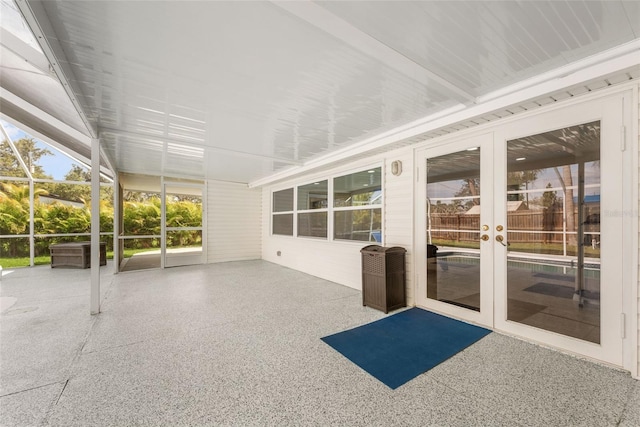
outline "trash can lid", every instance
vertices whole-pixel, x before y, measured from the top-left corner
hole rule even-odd
[[[401,247],[396,246],[394,247],[385,247],[377,245],[369,245],[365,247],[364,247],[359,251],[362,253],[368,253],[372,252],[377,253],[390,253],[399,252],[406,253],[406,249]]]

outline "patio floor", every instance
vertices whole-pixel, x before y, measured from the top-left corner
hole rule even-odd
[[[145,253],[135,254],[134,256],[124,259],[120,269],[123,272],[135,271],[139,270],[159,268],[161,267],[161,257],[160,253]]]
[[[397,389],[392,391],[322,342],[321,337],[385,317],[383,313],[361,305],[361,292],[263,261],[248,261],[112,274],[112,263],[102,268],[102,314],[89,316],[89,270],[54,269],[43,267],[4,270],[0,287],[0,426],[242,425],[455,426],[579,426],[640,426],[640,384],[626,373],[511,338],[493,333],[442,364]]]

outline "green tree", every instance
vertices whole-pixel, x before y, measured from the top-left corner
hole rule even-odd
[[[461,188],[453,195],[456,197],[469,197],[469,200],[464,203],[464,204],[459,200],[454,201],[457,210],[463,210],[465,211],[471,208],[472,206],[480,204],[479,193],[480,195],[480,181],[479,177],[477,178],[470,178],[464,179]]]
[[[30,200],[29,185],[4,182],[0,184],[0,234],[5,235],[30,234]],[[13,257],[29,255],[29,248],[28,243],[25,239],[9,238],[2,243],[2,252],[8,254]],[[37,190],[34,195],[36,197],[43,192],[41,190]]]
[[[74,164],[64,177],[64,179],[68,181],[91,182],[91,171],[85,169],[78,165]]]
[[[558,201],[557,196],[555,191],[546,191],[543,193],[542,200],[542,205],[546,208],[554,208],[556,205]],[[548,183],[545,188],[549,189],[550,187],[551,189],[551,183]]]
[[[124,233],[127,235],[159,235],[161,231],[161,199],[156,195],[151,197],[145,202],[137,202],[125,201],[123,204],[123,221]],[[146,248],[150,247],[155,243],[150,239],[137,239],[130,242],[131,247],[138,248]]]
[[[13,177],[27,177],[27,174],[19,163],[15,155],[13,150],[9,144],[7,140],[3,140],[0,144],[0,176]]]
[[[561,129],[557,131],[545,133],[545,138],[563,147],[564,150],[572,153],[576,153],[578,147],[583,155],[591,155],[591,159],[599,168],[600,132],[600,122],[590,122],[592,123],[583,124]],[[563,189],[564,196],[565,210],[564,214],[567,227],[567,230],[572,231],[576,230],[576,207],[574,202],[573,183],[571,164],[561,165],[562,169],[562,174],[557,167],[553,167]],[[573,246],[577,244],[577,236],[572,233],[568,235],[568,243]],[[579,160],[577,154],[575,159],[577,164]]]
[[[30,210],[29,189],[29,185],[19,185],[5,182],[0,184],[0,234],[12,235],[13,234],[29,234],[29,220]]]
[[[202,209],[200,203],[194,203],[190,201],[186,201],[170,202],[168,199],[166,205],[167,227],[198,227],[202,225]]]
[[[509,190],[525,190],[525,191],[529,189],[529,184],[537,179],[537,176],[540,171],[539,169],[530,169],[532,170],[514,171],[508,172],[507,177]],[[519,200],[521,201],[525,200],[528,206],[529,202],[529,198],[528,192],[523,193],[517,193],[516,198],[512,197],[509,197],[509,200]]]
[[[433,214],[452,214],[459,213],[460,209],[459,210],[460,205],[459,201],[455,201],[450,203],[443,203],[439,200],[434,204],[430,204],[430,212]]]
[[[78,201],[87,204],[91,199],[91,185],[75,184],[56,183],[54,184],[48,184],[47,186],[49,193],[67,200]],[[77,165],[72,165],[71,169],[66,173],[64,179],[68,181],[87,182],[91,182],[91,172]]]
[[[123,200],[131,202],[146,202],[152,199],[160,197],[158,193],[154,193],[135,191],[125,190],[123,193]]]
[[[36,233],[48,234],[83,233],[88,233],[91,229],[91,214],[89,208],[79,208],[65,205],[61,203],[53,203],[49,205],[37,204],[37,213],[33,215],[38,219],[35,223]]]
[[[36,141],[32,138],[23,138],[13,142],[15,146],[24,162],[34,178],[38,178],[51,179],[51,176],[45,174],[44,169],[38,163],[41,158],[50,155],[54,155],[51,151],[45,148],[37,148]],[[6,139],[0,146],[0,176],[25,176],[23,169]]]
[[[74,164],[64,177],[66,181],[87,182],[87,184],[76,184],[54,183],[41,184],[43,188],[46,188],[50,194],[54,195],[67,200],[76,201],[89,204],[91,200],[91,185],[89,184],[91,180],[91,171],[87,170],[80,166]],[[100,196],[101,200],[108,200],[112,205],[113,195],[113,186],[100,186]]]

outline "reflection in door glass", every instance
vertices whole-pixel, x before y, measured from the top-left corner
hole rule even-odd
[[[598,121],[513,140],[507,142],[507,219],[508,265],[507,270],[508,320],[514,321],[550,331],[596,343],[600,343],[600,122]]]
[[[427,231],[427,297],[476,311],[480,311],[480,244],[480,148],[474,148],[464,151],[427,159]]]

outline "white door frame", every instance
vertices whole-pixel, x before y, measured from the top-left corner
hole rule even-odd
[[[485,280],[481,275],[492,274],[493,268],[493,252],[491,248],[494,243],[493,227],[491,223],[493,216],[493,206],[490,202],[492,198],[493,168],[493,151],[492,146],[493,140],[491,132],[461,139],[453,140],[439,146],[421,149],[416,151],[416,162],[418,177],[416,192],[416,213],[415,217],[416,239],[417,244],[415,249],[417,278],[416,283],[416,303],[433,311],[458,318],[469,322],[488,327],[493,327],[493,285],[492,280]],[[481,215],[481,225],[489,225],[489,230],[480,232],[489,236],[489,241],[480,241],[480,268],[481,274],[480,297],[480,311],[478,312],[443,302],[427,298],[426,283],[427,279],[426,268],[427,259],[426,234],[427,226],[426,219],[427,199],[426,188],[427,166],[425,159],[467,150],[479,147],[481,163],[480,178],[480,197],[488,202],[480,202]]]
[[[466,131],[431,142],[429,147],[415,149],[417,182],[415,193],[415,286],[416,304],[435,311],[553,347],[630,370],[634,376],[638,376],[638,284],[637,280],[638,228],[638,149],[636,141],[638,130],[638,88],[626,86],[598,94],[586,96],[579,100],[556,104],[544,109],[480,127],[473,131]],[[424,232],[426,221],[425,155],[434,156],[456,151],[466,142],[491,134],[492,142],[506,156],[505,141],[600,119],[602,126],[601,135],[603,168],[609,168],[602,173],[602,186],[615,189],[615,207],[602,206],[603,214],[610,216],[603,220],[601,232],[609,235],[603,242],[602,295],[611,279],[621,284],[616,290],[606,289],[601,316],[602,346],[506,320],[506,249],[494,246],[493,273],[484,272],[483,280],[491,282],[492,286],[481,286],[481,293],[492,296],[492,317],[489,322],[484,309],[490,305],[481,301],[481,313],[470,314],[468,310],[443,303],[436,304],[426,301],[426,237]],[[491,232],[495,233],[495,224],[506,224],[506,165],[506,161],[496,160],[490,168],[495,172],[493,202],[485,200],[481,205],[499,206],[491,214]],[[613,162],[618,162],[618,167],[612,167]],[[612,200],[612,193],[606,196]]]
[[[630,158],[621,148],[621,128],[623,121],[625,98],[617,95],[602,99],[584,102],[553,111],[539,113],[496,129],[494,144],[500,156],[506,156],[506,143],[510,140],[589,122],[601,121],[601,155],[600,159],[601,181],[601,264],[600,321],[601,343],[597,344],[507,320],[507,276],[506,247],[496,246],[496,261],[494,273],[495,287],[495,329],[505,332],[621,367],[623,363],[622,325],[623,319],[623,289],[624,253],[632,248],[625,247],[624,232],[620,216],[623,211],[624,197],[623,193],[625,164]],[[496,206],[494,220],[496,224],[506,224],[506,191],[496,191],[494,202]],[[496,188],[506,189],[506,160],[494,163]]]

